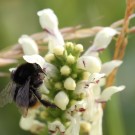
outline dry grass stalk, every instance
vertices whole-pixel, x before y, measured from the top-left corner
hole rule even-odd
[[[0,77],[9,77],[10,74],[9,73],[1,72],[0,73]]]
[[[117,21],[110,25],[110,27],[117,29],[121,31],[121,33],[117,41],[116,46],[117,46],[115,50],[115,55],[115,59],[122,59],[123,58],[126,46],[128,40],[123,38],[125,38],[125,33],[135,33],[135,27],[133,27],[129,29],[127,29],[130,20],[135,17],[135,14],[132,14],[133,10],[133,6],[134,4],[133,3],[131,7],[131,1],[133,2],[134,0],[129,0],[129,2],[127,2],[128,7],[126,13],[125,18]],[[70,40],[77,39],[86,38],[94,36],[97,32],[101,30],[104,27],[98,26],[97,26],[90,28],[81,28],[80,24],[79,26],[73,27],[67,27],[60,30],[65,40]],[[21,46],[18,44],[16,44],[8,48],[1,51],[0,52],[0,67],[2,67],[11,64],[16,63],[18,58],[22,57],[23,54]],[[42,51],[43,51],[47,50],[47,46],[43,46],[42,44],[46,44],[48,42],[47,33],[45,32],[39,32],[41,33],[36,33],[31,35],[32,38],[36,41],[39,46],[39,50]],[[119,58],[116,57],[119,52],[118,53],[119,47],[121,50],[121,56],[119,56]],[[120,43],[121,45],[123,40],[123,46],[120,46]],[[121,29],[122,24],[124,24],[122,28]],[[113,74],[115,75],[114,72]],[[115,77],[110,77],[113,78]]]
[[[133,31],[131,32],[135,31],[132,29],[132,30],[127,27],[129,27],[130,17],[132,14],[135,7],[135,0],[127,0],[127,5],[125,15],[122,29],[120,34],[116,42],[114,55],[113,58],[114,59],[122,60],[124,56],[126,47],[128,42],[128,38],[127,36],[129,31]],[[115,69],[114,69],[112,73],[108,76],[107,81],[106,87],[108,87],[112,85],[113,85],[115,78],[118,68],[117,68]]]

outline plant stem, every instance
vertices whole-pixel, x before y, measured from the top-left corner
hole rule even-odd
[[[127,37],[129,29],[128,26],[129,28],[130,17],[133,12],[135,5],[135,0],[127,0],[125,15],[122,29],[120,35],[119,35],[115,45],[115,49],[113,59],[116,60],[122,60],[124,56],[126,47],[128,42],[128,37]],[[107,80],[106,87],[112,86],[114,84],[116,73],[117,75],[118,68],[116,68],[116,70],[115,68],[109,76],[108,76]]]

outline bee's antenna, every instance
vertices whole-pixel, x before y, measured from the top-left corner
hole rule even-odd
[[[45,75],[46,76],[47,76],[46,72],[46,68],[43,68],[42,71]]]

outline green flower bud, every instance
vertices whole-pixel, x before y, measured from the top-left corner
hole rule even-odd
[[[79,52],[83,52],[83,46],[81,44],[77,44],[75,47],[75,51]]]
[[[80,125],[81,131],[85,133],[89,133],[91,129],[91,124],[85,121],[81,121]]]
[[[71,73],[71,69],[66,65],[62,67],[61,67],[60,71],[62,75],[66,75],[66,76],[70,74]]]
[[[72,76],[71,74],[72,78],[75,78],[73,79],[77,78],[77,74],[72,74]]]
[[[55,47],[53,50],[54,54],[59,56],[63,55],[64,49],[64,47],[62,46],[58,46],[60,47]]]
[[[58,93],[57,94],[54,99],[54,102],[60,109],[65,110],[67,105],[68,105],[69,101],[69,99],[66,93],[62,91],[61,91]]]
[[[75,90],[76,86],[76,84],[75,80],[70,77],[68,77],[64,82],[64,87],[68,90]]]
[[[69,48],[74,49],[74,44],[72,42],[68,42],[65,44],[66,48]]]
[[[48,53],[45,57],[46,62],[50,62],[49,63],[53,61],[54,59],[55,61],[55,58],[54,54],[50,53]]]
[[[86,71],[87,72],[83,72],[83,76],[82,79],[84,80],[88,80],[90,76],[91,73]]]
[[[75,62],[75,57],[74,56],[70,54],[70,55],[67,56],[67,62],[70,64],[74,64]]]
[[[55,86],[55,88],[59,90],[62,89],[62,83],[60,82],[56,82],[54,86]]]

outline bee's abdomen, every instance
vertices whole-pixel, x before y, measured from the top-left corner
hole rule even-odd
[[[37,99],[36,98],[32,98],[31,100],[30,98],[29,105],[30,108],[36,105],[37,103]]]

